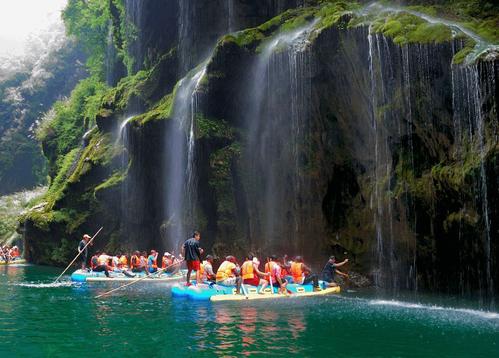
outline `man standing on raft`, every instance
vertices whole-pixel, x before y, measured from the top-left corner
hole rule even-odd
[[[88,247],[86,247],[86,246],[88,242],[91,238],[88,234],[84,234],[82,239],[79,243],[78,248],[77,248],[79,253],[81,253],[80,260],[81,258],[81,268],[82,270],[86,270],[88,258]]]
[[[191,273],[194,269],[196,272],[196,280],[199,285],[201,283],[200,270],[200,264],[201,254],[203,253],[203,249],[199,247],[200,234],[198,231],[194,231],[193,237],[189,239],[183,244],[182,249],[182,255],[186,262],[187,266],[186,287],[191,285],[190,281]]]

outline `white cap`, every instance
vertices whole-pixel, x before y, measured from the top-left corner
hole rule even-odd
[[[259,264],[260,262],[257,257],[253,257],[253,261],[252,259],[253,263]]]
[[[164,256],[170,256],[172,255],[168,252],[166,252],[165,251]]]

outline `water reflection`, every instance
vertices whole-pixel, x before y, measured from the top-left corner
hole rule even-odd
[[[259,302],[242,307],[238,304],[217,305],[206,303],[198,305],[192,313],[191,319],[196,325],[194,337],[194,350],[200,352],[210,349],[217,355],[230,356],[249,356],[254,354],[277,353],[281,354],[287,351],[295,353],[299,353],[301,349],[289,343],[290,339],[299,340],[307,329],[306,317],[301,310],[294,310],[280,314],[275,311],[275,307],[269,308]]]

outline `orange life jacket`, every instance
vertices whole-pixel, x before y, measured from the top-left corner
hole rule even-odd
[[[137,255],[133,255],[131,258],[131,266],[132,270],[134,268],[139,268],[140,264],[139,261],[139,257]]]
[[[171,266],[173,264],[173,260],[170,259],[166,257],[163,257],[162,260],[162,268],[165,269],[167,267]]]
[[[235,277],[233,271],[236,267],[237,266],[233,263],[229,261],[224,261],[220,266],[216,274],[216,281],[222,281],[228,278]]]
[[[248,279],[253,279],[254,277],[254,271],[253,262],[249,260],[243,263],[241,267],[242,274],[242,278],[243,280]]]
[[[291,269],[290,269],[293,279],[294,283],[299,283],[300,285],[303,281],[303,276],[302,263],[300,262],[293,262],[291,265]]]

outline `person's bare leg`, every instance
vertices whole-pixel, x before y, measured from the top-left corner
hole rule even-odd
[[[200,270],[197,270],[196,273],[196,278],[197,284],[201,284],[202,283],[201,278]]]
[[[188,284],[190,283],[191,271],[193,270],[189,269],[187,271],[186,279],[186,283]]]
[[[264,291],[268,284],[268,281],[263,279],[260,279],[260,282],[261,288],[258,292],[262,294],[264,293]]]

